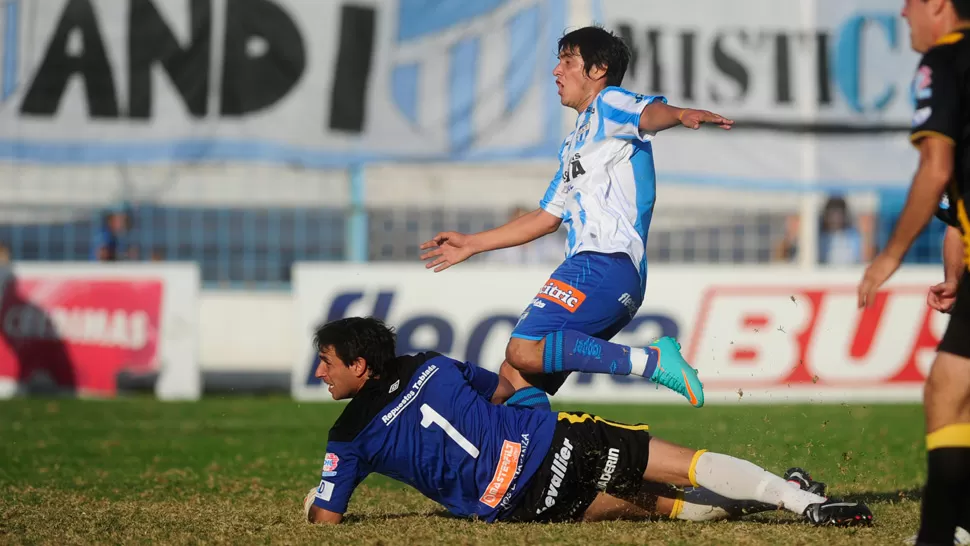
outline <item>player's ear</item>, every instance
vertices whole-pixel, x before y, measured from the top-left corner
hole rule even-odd
[[[606,66],[600,64],[596,64],[589,68],[588,77],[593,80],[598,80],[603,78],[606,76],[607,68]]]
[[[350,366],[351,369],[358,378],[362,377],[368,373],[367,365],[366,360],[362,357],[357,357]]]

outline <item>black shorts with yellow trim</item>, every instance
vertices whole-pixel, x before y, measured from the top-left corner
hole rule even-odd
[[[970,358],[970,272],[965,271],[959,285],[955,304],[951,311],[947,328],[938,347],[938,352],[945,352],[965,358]]]
[[[520,502],[503,520],[519,522],[563,522],[581,519],[586,510],[600,492],[620,497],[628,497],[640,490],[648,461],[650,436],[647,425],[618,423],[585,413],[560,412],[550,450],[537,472],[532,478]]]

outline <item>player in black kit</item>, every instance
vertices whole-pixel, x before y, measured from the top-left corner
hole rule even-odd
[[[913,49],[924,54],[915,75],[912,89],[916,102],[910,139],[920,152],[920,162],[905,205],[889,243],[868,268],[859,287],[859,305],[864,306],[879,288],[895,271],[916,237],[935,213],[951,225],[946,238],[947,281],[932,288],[927,302],[939,310],[948,310],[951,316],[925,387],[926,439],[928,454],[928,476],[923,498],[920,529],[917,539],[919,545],[953,544],[956,526],[970,527],[970,390],[970,272],[970,219],[967,212],[970,184],[970,0],[906,0],[902,14],[909,24]]]

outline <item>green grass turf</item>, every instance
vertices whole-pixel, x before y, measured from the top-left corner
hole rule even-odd
[[[364,482],[352,499],[345,524],[335,528],[302,524],[302,496],[318,482],[328,429],[343,405],[297,403],[286,399],[254,398],[207,399],[197,403],[162,403],[147,398],[117,401],[23,400],[0,402],[0,543],[131,543],[504,544],[805,544],[897,544],[917,531],[919,515],[918,491],[925,477],[922,411],[917,405],[710,406],[699,410],[689,407],[570,404],[568,409],[590,411],[615,420],[650,423],[653,434],[668,440],[746,458],[776,473],[798,464],[829,485],[830,495],[866,499],[875,514],[874,527],[861,529],[813,528],[787,512],[758,515],[739,521],[702,524],[674,521],[539,525],[488,524],[448,518],[437,505],[403,485],[375,475]]]

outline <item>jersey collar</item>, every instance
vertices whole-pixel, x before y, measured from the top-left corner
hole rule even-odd
[[[950,32],[944,35],[937,40],[933,45],[948,45],[956,43],[962,40],[967,31],[970,31],[970,23],[962,23]]]

